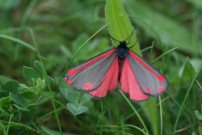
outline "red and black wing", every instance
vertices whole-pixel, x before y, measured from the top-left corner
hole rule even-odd
[[[120,81],[122,90],[127,93],[129,93],[131,101],[132,100],[144,100],[148,98],[148,95],[156,96],[163,92],[166,89],[167,85],[167,81],[165,77],[156,70],[153,68],[148,64],[141,58],[135,54],[135,53],[130,50],[129,49],[129,53],[125,60],[122,71]]]
[[[131,100],[138,101],[145,100],[149,97],[148,96],[144,94],[140,87],[139,83],[134,73],[130,63],[129,60],[128,55],[125,59],[122,69],[120,80],[120,83],[122,91],[129,94]]]
[[[113,77],[113,74],[117,74],[115,72],[115,70],[118,70],[118,63],[115,61],[119,61],[118,60],[115,47],[114,48],[107,51],[88,60],[82,64],[70,69],[66,74],[66,80],[67,84],[71,85],[75,88],[80,90],[84,90],[89,91],[96,90],[96,91],[100,89],[101,91],[112,88],[112,84],[110,84],[110,81],[118,80],[118,76],[116,79]],[[103,92],[101,92],[101,94],[93,92],[89,94],[91,94],[95,96],[103,95]],[[115,82],[113,86],[117,85],[117,82]]]
[[[113,90],[115,89],[118,83],[118,74],[119,70],[118,67],[119,69],[118,64],[118,57],[117,55],[107,72],[104,76],[103,80],[100,86],[95,90],[89,93],[90,94],[97,97],[105,97],[108,91]]]
[[[129,56],[128,54],[129,61],[133,70],[134,73],[140,86],[144,93],[154,96],[158,95],[164,91],[167,87],[167,82],[166,78],[155,69],[148,64],[141,58],[134,53],[135,52],[129,51]]]

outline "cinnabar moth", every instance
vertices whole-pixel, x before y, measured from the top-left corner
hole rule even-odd
[[[77,89],[86,91],[90,94],[96,97],[105,97],[108,91],[114,90],[117,86],[118,82],[119,82],[122,91],[129,94],[131,100],[139,101],[148,99],[149,96],[157,96],[165,90],[167,86],[167,81],[165,77],[152,67],[139,56],[127,47],[126,41],[121,41],[118,46],[100,54],[94,57],[79,65],[68,70],[66,74],[66,83],[72,86]]]

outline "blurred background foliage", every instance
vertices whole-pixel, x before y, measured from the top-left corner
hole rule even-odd
[[[143,128],[136,116],[122,96],[117,91],[109,93],[106,98],[98,101],[87,94],[76,91],[64,83],[64,73],[68,68],[81,62],[113,46],[108,37],[107,27],[103,29],[88,42],[85,45],[74,58],[70,65],[70,61],[79,48],[83,44],[96,32],[106,24],[105,19],[105,0],[32,0],[28,1],[22,0],[0,0],[0,110],[0,134],[6,135],[9,134],[65,134],[69,135],[74,134],[142,134],[136,127]],[[148,106],[142,106],[138,103],[131,103],[136,107],[143,118],[151,134],[160,134],[161,126],[165,135],[176,134],[182,135],[187,134],[202,134],[202,73],[200,72],[202,64],[202,0],[180,0],[176,1],[172,0],[123,0],[123,4],[134,27],[144,58],[166,75],[169,82],[169,86],[168,91],[161,95],[161,101],[156,104],[157,108],[162,103],[162,112],[158,114],[163,116],[163,125],[158,125],[159,131],[155,133],[149,117],[153,118],[154,114],[151,114],[149,108],[147,112],[143,112],[142,108]]]

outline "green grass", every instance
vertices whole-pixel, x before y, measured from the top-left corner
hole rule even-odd
[[[202,135],[202,72],[201,74],[202,63],[201,58],[202,50],[201,46],[202,28],[201,14],[202,10],[200,0],[174,1],[165,0],[164,2],[160,3],[156,0],[147,1],[119,0],[96,1],[90,0],[83,1],[79,0],[42,1],[36,0],[27,1],[17,0],[2,1],[0,3],[0,65],[0,134],[5,135],[20,134],[18,135],[31,134],[52,134],[57,135],[88,134],[103,135],[107,134],[122,135],[172,135],[196,134]],[[119,87],[114,91],[109,93],[106,97],[100,100],[96,99],[65,84],[64,75],[67,69],[112,47],[116,46],[117,43],[109,39],[109,34],[119,40],[124,40],[135,28],[135,32],[129,46],[136,44],[132,50],[143,57],[167,77],[169,84],[168,90],[159,97],[153,97],[146,101],[142,102],[131,102],[128,97],[121,91]]]

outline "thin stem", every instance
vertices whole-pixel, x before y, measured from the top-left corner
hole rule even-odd
[[[0,34],[0,38],[4,38],[5,39],[10,40],[17,43],[22,45],[32,50],[32,51],[36,51],[36,49],[31,45],[17,38],[6,35],[2,34]]]
[[[70,63],[74,60],[73,59],[79,52],[86,44],[87,43],[97,34],[109,24],[106,24],[103,26],[97,31],[88,39],[82,44],[74,54],[71,59],[69,64],[72,64]]]
[[[38,0],[34,0],[30,1],[29,5],[27,7],[21,20],[21,26],[24,26],[29,18],[30,16],[30,14],[36,4]]]
[[[13,114],[11,114],[9,119],[7,128],[6,133],[6,135],[9,135],[10,124],[13,116]]]
[[[144,134],[146,134],[144,130],[138,127],[133,125],[129,125],[127,124],[122,126],[114,125],[105,125],[107,124],[103,125],[99,126],[101,125],[97,125],[97,127],[104,128],[124,128],[122,127],[127,128],[128,127],[133,128],[139,131]]]
[[[202,86],[197,79],[196,81],[200,89],[202,90]]]
[[[178,47],[174,47],[176,48],[173,48],[169,50],[162,54],[152,61],[153,63],[157,61],[165,55],[166,55],[171,52],[178,49]]]
[[[132,104],[121,90],[119,88],[119,91],[124,98],[127,102],[136,115],[143,126],[146,131],[146,135],[149,135],[149,131],[148,131],[147,127],[144,122],[140,115]]]
[[[162,107],[162,103],[160,95],[159,98],[159,102],[160,116],[160,135],[163,135],[163,120]]]
[[[11,122],[12,121],[8,122],[9,121],[0,120],[1,123],[6,123],[4,124],[11,123],[9,125],[13,126],[22,127],[27,129],[35,133],[40,134],[37,130],[31,127],[21,123]]]

